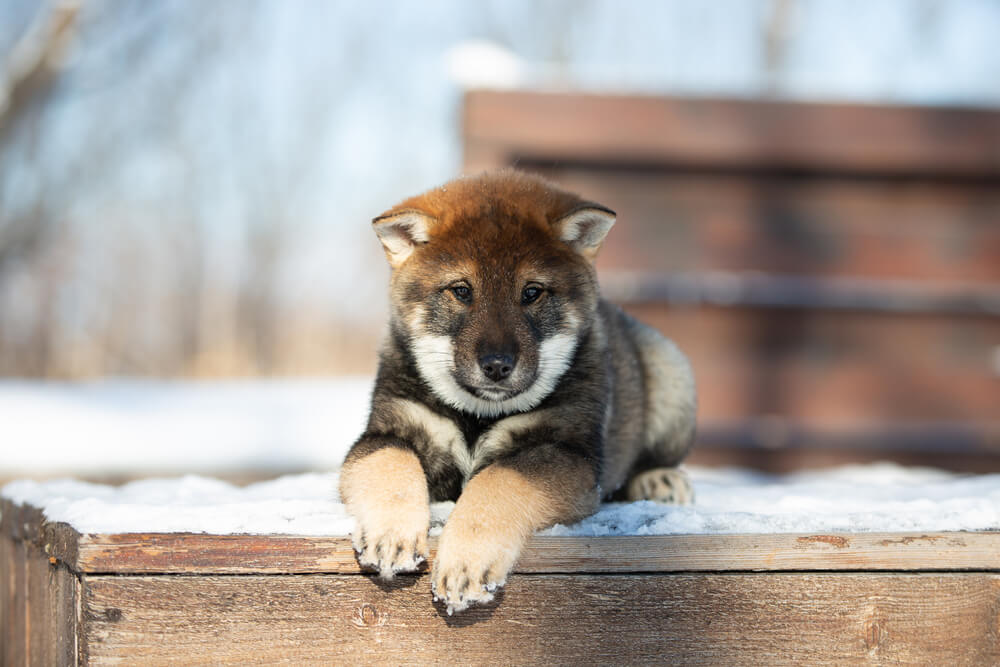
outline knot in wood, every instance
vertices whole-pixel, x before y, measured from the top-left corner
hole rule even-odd
[[[879,619],[876,615],[872,615],[865,621],[864,628],[864,638],[867,650],[871,652],[879,649],[881,643],[884,638],[885,631],[882,626]]]
[[[374,605],[367,603],[355,609],[352,622],[358,628],[377,627],[384,625],[387,620],[387,614],[380,613]]]

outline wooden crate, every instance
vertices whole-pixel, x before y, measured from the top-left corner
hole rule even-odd
[[[775,469],[881,458],[974,471],[1000,471],[1000,147],[1000,112],[989,110],[473,90],[465,98],[464,131],[465,171],[513,165],[536,171],[617,211],[619,220],[597,258],[604,294],[676,340],[691,358],[699,386],[700,443],[693,460],[703,463],[746,462]],[[799,434],[793,456],[784,455],[791,434]]]
[[[983,666],[1000,662],[1000,533],[744,535],[533,539],[497,602],[451,617],[432,604],[427,575],[401,576],[388,585],[360,572],[346,537],[173,534],[80,535],[64,524],[47,524],[36,510],[4,501],[0,550],[0,656],[4,665],[159,664],[776,664],[915,663]]]

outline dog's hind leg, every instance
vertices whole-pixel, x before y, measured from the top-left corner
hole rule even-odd
[[[693,375],[689,362],[675,344],[651,328],[635,321],[632,331],[641,357],[645,375],[646,401],[646,430],[644,447],[626,485],[626,497],[630,500],[654,500],[667,503],[688,504],[693,502],[694,494],[687,473],[677,467],[693,445],[695,434],[696,392]]]
[[[682,469],[675,467],[661,467],[647,470],[634,475],[627,484],[626,491],[626,497],[629,501],[646,500],[675,504],[691,504],[694,500],[694,493],[687,473]]]

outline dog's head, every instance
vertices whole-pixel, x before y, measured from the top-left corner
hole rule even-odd
[[[592,323],[599,299],[593,260],[616,216],[608,209],[558,189],[543,180],[510,169],[457,180],[405,202],[372,221],[393,269],[391,285],[393,326],[404,334],[423,380],[442,401],[458,409],[481,416],[495,416],[530,410],[548,396],[572,361],[579,340]]]

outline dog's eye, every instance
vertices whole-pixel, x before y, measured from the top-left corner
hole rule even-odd
[[[523,305],[527,305],[536,302],[543,292],[543,288],[536,285],[530,285],[524,288],[521,299]]]
[[[456,285],[449,288],[457,300],[463,303],[467,303],[471,302],[472,296],[472,289],[466,285]]]

